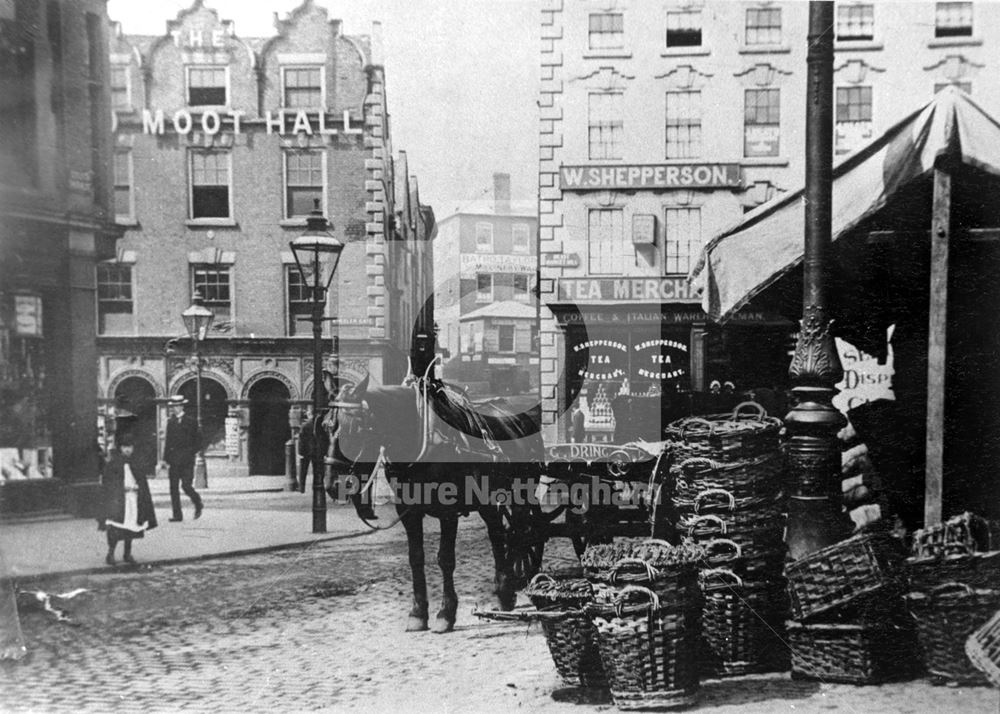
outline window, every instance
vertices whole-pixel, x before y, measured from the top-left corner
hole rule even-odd
[[[212,325],[212,329],[221,329],[225,325],[231,323],[232,317],[232,308],[230,284],[230,271],[228,267],[219,267],[215,265],[201,265],[192,267],[192,290],[201,293],[204,306],[213,312],[214,316]]]
[[[127,111],[131,109],[131,105],[129,81],[129,66],[111,66],[110,81],[112,107],[114,110]]]
[[[312,310],[311,285],[303,282],[302,275],[296,265],[286,265],[287,306],[288,313],[287,336],[311,335],[311,326],[307,320],[299,319],[304,316],[309,318]],[[311,266],[302,266],[306,269],[307,275],[311,280]]]
[[[954,82],[940,83],[936,83],[934,86],[934,93],[937,93],[949,86],[955,86],[968,94],[972,94],[972,83],[969,81],[952,81]]]
[[[874,39],[874,4],[852,4],[837,6],[836,31],[836,41],[870,41]]]
[[[97,279],[98,335],[132,334],[134,330],[134,317],[132,283],[132,265],[116,262],[105,262],[97,264]]]
[[[322,200],[324,195],[323,166],[323,153],[319,151],[294,151],[285,153],[286,217],[307,216],[314,208],[316,199]]]
[[[935,38],[970,37],[973,33],[973,2],[937,2],[935,16]]]
[[[282,70],[283,85],[284,91],[283,106],[287,108],[321,108],[323,104],[322,67],[289,67]]]
[[[35,79],[35,44],[26,25],[20,25],[16,19],[5,15],[0,18],[0,39],[10,45],[0,51],[0,148],[0,183],[27,186],[35,185],[38,179],[38,136]]]
[[[188,69],[188,106],[224,106],[228,105],[227,96],[226,67],[209,67],[205,68],[192,67]]]
[[[746,15],[745,44],[749,46],[756,45],[777,45],[781,43],[781,8],[752,8],[747,10]]]
[[[115,215],[119,218],[132,219],[134,214],[132,202],[132,157],[131,152],[119,152],[115,153],[113,166]]]
[[[619,209],[590,209],[588,219],[588,244],[589,248],[588,269],[589,273],[594,275],[607,274],[621,274],[623,269],[624,240],[623,211]]]
[[[589,48],[593,50],[624,49],[623,15],[619,13],[589,14]]]
[[[685,274],[689,272],[692,262],[698,255],[701,249],[702,238],[701,233],[701,213],[700,208],[683,207],[685,208],[667,208],[665,212],[665,225],[664,268],[665,274]]]
[[[483,253],[493,253],[493,225],[489,223],[477,223],[475,232],[476,240],[476,252]]]
[[[512,228],[512,252],[519,253],[530,253],[530,239],[529,226],[526,224],[514,224]]]
[[[206,152],[196,151],[191,153],[191,217],[195,219],[202,218],[230,218],[230,154],[221,152]]]
[[[700,10],[685,10],[683,11],[667,12],[666,48],[687,47],[699,47],[702,43],[702,14]]]
[[[666,159],[698,158],[701,153],[701,127],[702,115],[700,91],[678,91],[666,93]]]
[[[780,121],[780,90],[776,89],[745,90],[745,138],[744,157],[775,157],[779,155]]]
[[[529,274],[513,274],[513,280],[514,298],[519,301],[526,302],[529,300],[529,293],[528,293],[530,278]]]
[[[872,134],[872,88],[868,86],[853,86],[836,88],[835,140],[837,153],[845,153],[856,148],[866,139],[871,138]]]
[[[514,352],[514,331],[515,329],[513,325],[498,325],[498,352],[505,353]]]
[[[589,93],[588,114],[589,142],[589,159],[620,159],[623,127],[622,101],[623,97],[622,93],[609,92]]]
[[[476,296],[476,302],[492,302],[493,298],[493,278],[492,274],[486,273],[481,273],[476,276],[477,283]]]

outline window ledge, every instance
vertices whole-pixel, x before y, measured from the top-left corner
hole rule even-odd
[[[304,228],[307,224],[305,217],[301,218],[287,218],[279,221],[279,226],[285,228]]]
[[[790,160],[786,157],[776,156],[778,157],[745,157],[740,160],[740,165],[745,166],[753,167],[760,166],[787,166]]]
[[[981,46],[983,43],[982,37],[972,36],[966,37],[935,38],[928,41],[926,47],[931,48],[960,47],[965,46]]]
[[[609,50],[586,50],[582,55],[584,59],[599,59],[628,58],[632,58],[632,51],[623,49],[617,50],[607,49]]]
[[[237,223],[234,219],[228,218],[198,218],[194,219],[187,219],[184,224],[189,227],[237,227]]]
[[[134,217],[122,216],[115,216],[115,224],[119,226],[130,227],[138,227],[139,223]]]
[[[702,46],[696,47],[685,47],[665,48],[661,50],[660,55],[662,57],[695,56],[707,56],[711,54],[711,49]]]
[[[776,45],[741,45],[738,51],[741,54],[784,54],[792,52],[790,46],[786,44],[780,44]]]
[[[842,51],[878,51],[884,49],[884,45],[881,41],[869,40],[847,40],[843,41],[836,41],[834,48],[835,52]]]

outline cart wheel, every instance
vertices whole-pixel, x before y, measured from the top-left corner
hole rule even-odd
[[[522,589],[541,568],[546,537],[544,526],[549,520],[538,505],[499,505],[505,536],[505,554],[514,578],[513,585],[514,589]]]

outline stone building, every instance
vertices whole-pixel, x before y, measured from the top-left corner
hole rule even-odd
[[[543,0],[539,147],[541,300],[547,305],[541,329],[541,382],[547,439],[565,439],[571,412],[582,395],[610,400],[624,393],[638,406],[648,394],[646,433],[623,431],[614,438],[653,437],[683,396],[703,394],[713,381],[734,381],[736,390],[785,386],[792,324],[764,312],[743,310],[724,326],[710,324],[685,279],[705,240],[801,181],[804,173],[807,2],[714,2],[710,0]],[[956,84],[991,113],[1000,109],[1000,84],[995,80],[1000,52],[1000,4],[967,2],[877,3],[853,0],[837,3],[835,28],[835,161],[847,156],[927,102],[942,87]]]
[[[105,0],[11,0],[0,4],[0,512],[5,514],[67,509],[81,514],[91,512],[98,498],[97,421],[97,359],[95,331],[95,263],[114,254],[118,230],[113,223],[112,200],[110,94],[108,90],[107,12]]]
[[[194,365],[180,316],[197,290],[214,314],[214,324],[203,344],[203,408],[209,473],[283,473],[284,447],[290,435],[290,406],[311,403],[313,384],[310,300],[288,244],[305,230],[305,218],[316,202],[345,247],[331,285],[325,313],[324,352],[332,361],[334,338],[338,338],[341,381],[356,381],[369,374],[375,382],[396,382],[404,376],[414,320],[419,317],[432,273],[433,211],[420,203],[416,182],[408,175],[404,154],[394,161],[387,110],[379,24],[366,36],[348,35],[326,10],[307,0],[276,24],[273,37],[241,38],[235,27],[199,0],[175,17],[160,36],[129,35],[116,25],[111,48],[111,91],[116,120],[114,189],[117,222],[126,230],[116,257],[97,268],[100,396],[109,406],[122,397],[139,416],[138,432],[152,450],[163,423],[162,401],[175,393],[194,398]]]

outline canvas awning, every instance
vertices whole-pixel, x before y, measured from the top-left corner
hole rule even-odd
[[[930,103],[907,117],[871,143],[835,166],[832,193],[832,240],[836,241],[866,218],[881,209],[894,194],[915,179],[932,171],[936,160],[944,155],[1000,177],[1000,124],[983,110],[965,93],[953,86],[937,93]],[[701,295],[703,309],[715,320],[725,320],[762,291],[801,263],[804,249],[805,216],[804,187],[800,188],[757,208],[737,224],[708,241],[689,277]]]

